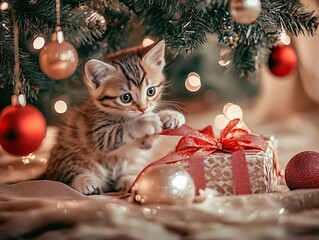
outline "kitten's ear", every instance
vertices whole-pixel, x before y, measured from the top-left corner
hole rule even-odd
[[[165,41],[163,40],[161,40],[150,49],[144,56],[142,60],[144,62],[155,70],[162,71],[165,65]]]
[[[117,74],[117,72],[116,68],[111,65],[101,61],[94,59],[90,59],[85,65],[85,76],[86,74],[85,84],[89,87],[94,90],[98,88],[103,82],[107,81],[110,77],[118,75]]]

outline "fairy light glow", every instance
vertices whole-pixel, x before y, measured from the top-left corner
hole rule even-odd
[[[26,98],[24,94],[19,94],[18,97],[18,102],[21,106],[25,106],[26,104]]]
[[[39,49],[43,48],[43,47],[45,44],[45,39],[43,37],[39,36],[35,38],[33,42],[33,48],[38,50]]]
[[[145,37],[142,44],[145,48],[146,47],[154,43],[154,40],[150,39],[152,38]]]
[[[230,51],[230,49],[226,48],[221,48],[219,51],[220,59],[219,57],[218,64],[221,66],[225,66],[229,65],[231,61],[226,59],[226,57],[225,57]]]
[[[180,174],[174,177],[171,183],[171,185],[179,190],[181,189],[185,189],[185,188],[188,183],[188,178],[184,175],[183,174],[183,173]],[[176,191],[176,195],[177,193],[179,191]],[[175,193],[173,190],[173,194]]]
[[[280,34],[279,38],[284,45],[289,45],[291,43],[291,39],[290,36],[285,32],[287,31],[282,31]]]
[[[224,108],[224,112],[223,110],[225,116],[228,120],[232,120],[233,119],[238,118],[242,120],[243,116],[243,113],[241,107],[237,105],[233,104],[229,103],[231,104],[226,104]]]
[[[248,0],[244,2],[245,6],[245,7],[249,8],[253,7],[252,8],[256,6],[256,5],[259,6],[260,5],[260,1],[258,0]]]
[[[8,2],[2,2],[0,5],[0,9],[3,11],[8,9],[9,5]]]
[[[67,106],[66,102],[62,100],[59,100],[55,102],[54,107],[55,111],[58,113],[62,114],[66,112],[67,110]]]
[[[228,103],[224,105],[223,110],[223,114],[220,114],[215,117],[214,122],[215,127],[220,130],[224,129],[228,123],[230,121],[234,119],[238,118],[241,120],[240,123],[237,123],[244,129],[245,129],[249,130],[242,121],[243,119],[243,112],[240,106],[237,105],[232,103]]]
[[[230,64],[230,60],[224,61],[226,60],[221,59],[223,60],[219,60],[218,63],[220,66],[226,66]]]
[[[216,116],[214,120],[214,124],[216,128],[220,130],[225,128],[228,123],[228,121],[224,115],[222,114],[220,114]]]
[[[60,56],[60,60],[63,61],[69,61],[74,62],[76,60],[75,57],[75,56],[72,50],[70,50],[66,51],[67,52],[61,54]]]
[[[28,164],[33,160],[35,160],[36,156],[34,153],[30,153],[30,154],[26,156],[22,156],[22,158],[21,159],[23,164]]]
[[[185,85],[186,89],[192,92],[198,91],[199,90],[201,86],[201,82],[199,74],[195,73],[196,72],[191,72],[190,74],[189,72],[187,79],[185,81]]]

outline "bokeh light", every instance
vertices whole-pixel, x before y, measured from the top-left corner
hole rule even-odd
[[[67,106],[66,102],[62,100],[57,100],[59,101],[56,101],[54,105],[54,109],[56,112],[61,114],[66,112],[68,107]]]
[[[228,120],[233,120],[231,119],[239,118],[241,121],[243,118],[243,113],[241,107],[237,105],[230,103],[229,103],[224,106],[223,112],[225,116]]]
[[[3,11],[8,9],[9,5],[9,3],[5,1],[0,4],[0,9]]]
[[[223,114],[220,114],[216,116],[214,120],[214,124],[216,128],[220,130],[225,128],[229,121],[226,118]]]
[[[189,72],[187,79],[185,81],[185,85],[186,89],[192,92],[198,91],[199,90],[201,86],[201,82],[199,74],[195,73],[196,72],[191,72],[190,74]]]
[[[152,38],[146,37],[145,37],[142,44],[145,48],[146,47],[154,43],[154,40],[150,39]]]
[[[280,34],[279,38],[284,45],[289,45],[291,43],[291,39],[290,36],[285,32],[287,31],[282,31]]]
[[[45,39],[43,37],[39,36],[38,36],[34,39],[33,44],[33,48],[39,50],[37,49],[41,49],[45,44]]]

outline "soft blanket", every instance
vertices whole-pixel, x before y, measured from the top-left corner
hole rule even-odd
[[[272,239],[299,239],[304,236],[308,239],[319,239],[319,190],[300,190],[291,192],[266,194],[245,195],[226,197],[217,196],[210,191],[206,191],[206,199],[200,203],[194,203],[188,206],[168,205],[151,205],[145,206],[133,204],[119,199],[118,195],[110,196],[105,195],[85,196],[81,194],[64,184],[52,181],[38,180],[11,184],[0,184],[0,239],[137,239]]]

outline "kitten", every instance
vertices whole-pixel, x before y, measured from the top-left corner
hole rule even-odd
[[[83,194],[95,194],[110,191],[125,191],[129,189],[138,174],[152,159],[151,150],[159,137],[155,135],[165,129],[174,129],[184,124],[185,118],[181,113],[173,110],[168,110],[157,111],[165,81],[163,70],[165,63],[164,53],[166,48],[163,40],[148,47],[124,50],[109,56],[101,61],[94,59],[89,60],[86,64],[84,81],[90,93],[90,98],[78,108],[70,111],[64,124],[59,131],[56,144],[52,149],[46,174],[47,179],[64,182]]]

